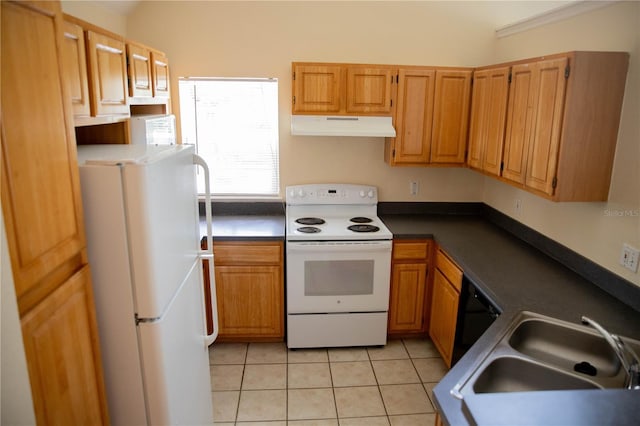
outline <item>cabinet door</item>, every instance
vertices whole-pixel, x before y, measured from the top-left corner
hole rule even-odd
[[[153,97],[152,80],[151,52],[144,47],[129,43],[127,46],[127,52],[129,72],[129,93],[131,97]]]
[[[218,304],[219,328],[219,334],[221,338],[237,336],[278,337],[283,337],[283,293],[282,274],[280,266],[216,266],[215,270],[216,288]]]
[[[435,88],[435,71],[431,69],[399,69],[398,98],[395,123],[397,135],[395,140],[392,158],[394,164],[426,164],[430,161],[431,138],[433,115],[433,103]]]
[[[437,71],[435,79],[435,93],[430,163],[442,163],[459,164],[464,163],[465,157],[471,88],[471,78],[472,72],[468,70],[452,70],[448,71]]]
[[[500,175],[504,141],[509,83],[509,67],[501,67],[499,68],[475,72],[474,77],[469,138],[468,164],[472,167],[483,170],[494,175]]]
[[[23,315],[86,261],[84,252],[85,240],[72,115],[65,78],[61,74],[63,53],[57,49],[63,46],[63,25],[58,2],[44,2],[36,6],[27,2],[14,3],[2,1],[2,75],[1,84],[2,98],[1,119],[2,165],[2,207],[6,226],[19,311]],[[56,13],[39,7],[58,8]]]
[[[36,416],[39,424],[64,425],[78,424],[91,425],[108,424],[108,414],[103,380],[89,267],[85,266],[21,319],[23,338]]]
[[[84,32],[81,26],[68,22],[64,22],[64,38],[63,59],[65,68],[64,72],[71,99],[74,116],[79,117],[86,117],[90,116],[90,105],[85,45]]]
[[[427,265],[424,263],[409,263],[405,264],[394,264],[392,271],[392,276],[390,296],[388,332],[417,332],[422,331],[424,310],[424,304],[426,292]]]
[[[119,115],[129,115],[128,96],[128,91],[125,42],[93,31],[86,31],[89,61],[89,80],[93,96],[91,102],[92,116]]]
[[[337,113],[342,109],[343,101],[343,67],[336,65],[299,65],[294,63],[293,68],[293,112]]]
[[[513,67],[511,85],[509,91],[509,96],[507,122],[503,160],[504,164],[502,176],[517,183],[524,183],[532,116],[535,100],[536,64],[521,64]]]
[[[535,99],[530,137],[525,183],[527,187],[542,191],[548,194],[553,194],[553,182],[556,172],[561,132],[566,81],[565,72],[569,60],[565,57],[553,60],[542,61],[536,64],[536,84]]]
[[[450,367],[455,335],[459,299],[459,295],[452,285],[442,273],[436,268],[434,272],[433,289],[429,334],[434,344],[440,353],[448,367]]]
[[[391,113],[392,109],[392,95],[393,81],[395,77],[395,70],[388,68],[348,67],[347,72],[346,109],[347,113],[376,113],[380,115],[387,115]]]
[[[151,51],[152,66],[153,88],[153,97],[168,98],[170,97],[170,90],[169,67],[168,58],[163,53],[155,51]]]

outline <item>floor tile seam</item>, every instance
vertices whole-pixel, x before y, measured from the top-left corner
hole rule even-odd
[[[424,383],[424,381],[417,368],[415,363],[412,358],[411,363],[417,376],[420,381],[420,383]]]
[[[435,405],[433,400],[431,396],[430,397],[430,393],[426,386],[427,383],[433,383],[431,382],[423,382],[422,385],[423,388],[426,393],[428,399],[431,404],[431,405],[435,412]]]
[[[389,411],[385,402],[380,385],[377,386],[378,390],[378,393],[382,402],[382,405],[384,409],[386,417],[390,425],[389,412]]]

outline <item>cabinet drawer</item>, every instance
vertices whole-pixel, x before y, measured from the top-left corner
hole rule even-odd
[[[394,244],[393,251],[393,260],[418,259],[427,259],[429,255],[430,242],[426,241],[415,241],[413,242],[399,242]]]
[[[445,277],[451,282],[458,292],[461,290],[462,278],[463,274],[459,267],[441,250],[438,250],[436,254],[436,268],[440,270]]]
[[[216,265],[221,264],[279,264],[282,259],[282,245],[274,244],[269,245],[243,244],[226,244],[214,243],[213,252],[214,250],[214,261]]]

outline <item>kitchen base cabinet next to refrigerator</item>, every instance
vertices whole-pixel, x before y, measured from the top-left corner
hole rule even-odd
[[[283,241],[220,241],[213,244],[219,325],[218,342],[280,342],[284,340],[284,264],[283,259],[284,245]],[[210,275],[205,267],[205,290],[209,287],[207,283]],[[209,330],[213,330],[211,320],[209,320]],[[206,242],[203,238],[202,247],[206,249]]]
[[[99,333],[103,355],[107,396],[112,423],[118,425],[213,424],[208,349],[214,337],[207,335],[202,290],[202,258],[198,243],[199,225],[193,148],[185,145],[163,146],[101,145],[79,147],[80,176],[88,242],[88,253],[91,265]]]

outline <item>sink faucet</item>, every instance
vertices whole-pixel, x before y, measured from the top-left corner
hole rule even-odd
[[[627,374],[627,380],[624,386],[629,389],[640,389],[640,359],[633,349],[625,344],[619,336],[609,332],[597,322],[583,315],[581,318],[583,324],[587,325],[592,327],[600,333],[612,348],[620,361]]]

